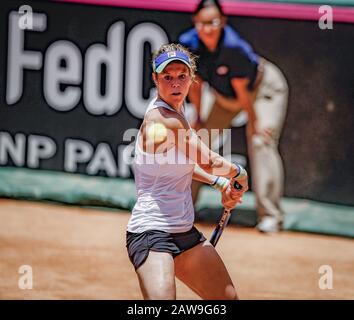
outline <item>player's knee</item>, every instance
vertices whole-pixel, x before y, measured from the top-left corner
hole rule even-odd
[[[154,287],[149,289],[149,293],[147,298],[150,300],[175,300],[176,298],[176,291],[174,283],[170,283],[170,281],[167,281],[167,282],[159,284],[160,283],[155,283]]]
[[[225,289],[225,295],[224,300],[238,300],[238,297],[235,289],[233,285],[231,284],[229,285],[227,285]]]
[[[176,298],[176,293],[174,289],[169,287],[165,287],[167,288],[163,288],[155,290],[154,289],[153,296],[150,298],[153,300],[175,300]]]

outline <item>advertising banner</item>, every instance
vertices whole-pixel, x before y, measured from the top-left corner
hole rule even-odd
[[[148,103],[156,95],[151,76],[151,51],[157,50],[162,43],[176,42],[181,33],[191,27],[191,13],[187,12],[91,5],[85,4],[36,1],[27,1],[24,7],[22,1],[0,1],[0,165],[126,178],[132,178],[131,162],[135,137]],[[290,90],[287,116],[280,142],[280,150],[284,160],[286,178],[285,195],[343,204],[354,205],[354,163],[353,159],[354,97],[354,23],[335,22],[332,29],[321,30],[317,21],[306,21],[229,15],[229,21],[252,45],[256,52],[275,63],[285,74]],[[245,138],[245,124],[241,117],[234,125],[231,136],[232,156],[247,165],[247,150]],[[193,108],[188,108],[189,116],[193,119]]]

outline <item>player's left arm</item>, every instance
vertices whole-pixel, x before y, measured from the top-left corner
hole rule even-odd
[[[205,171],[196,164],[194,168],[193,176],[193,180],[196,180],[203,183],[211,185],[213,184],[217,177],[217,176],[210,174]]]
[[[217,176],[209,174],[202,169],[197,165],[195,165],[193,176],[193,180],[196,180],[202,182],[211,186],[215,189],[221,192],[221,199],[222,205],[226,208],[231,209],[235,207],[237,203],[242,202],[242,197],[245,191],[247,191],[248,187],[247,181],[242,181],[243,186],[245,186],[243,190],[237,191],[239,190],[232,190],[234,189],[231,183],[233,179],[231,180],[221,176]]]

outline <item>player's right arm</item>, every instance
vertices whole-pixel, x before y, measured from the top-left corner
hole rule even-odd
[[[197,135],[195,131],[191,129],[187,121],[180,115],[175,112],[167,110],[161,110],[161,118],[159,119],[166,127],[169,134],[166,144],[171,145],[171,138],[180,151],[182,151],[191,162],[198,165],[202,169],[208,173],[217,176],[221,176],[229,178],[236,176],[239,172],[239,168],[235,165],[217,153],[208,148]]]
[[[242,202],[242,198],[243,194],[247,189],[247,183],[242,182],[242,185],[246,188],[240,192],[234,189],[231,182],[232,180],[220,176],[216,176],[209,174],[203,170],[197,165],[195,165],[193,176],[193,180],[196,180],[208,184],[215,189],[221,192],[221,201],[223,206],[227,209],[231,209],[235,207],[238,203]]]
[[[144,123],[148,122],[151,124],[158,123],[164,126],[167,132],[167,137],[163,142],[153,143],[153,153],[158,153],[165,152],[173,146],[175,146],[186,155],[186,158],[189,159],[190,163],[198,165],[202,169],[209,175],[202,175],[195,173],[193,178],[209,183],[212,181],[203,181],[204,180],[212,180],[210,175],[230,178],[239,179],[242,167],[232,163],[207,147],[197,135],[193,129],[191,129],[187,121],[179,114],[173,111],[162,108],[158,108],[149,112],[145,118]],[[244,192],[248,189],[247,180],[247,172],[246,174],[246,179],[242,180],[241,184]],[[150,139],[146,139],[146,130],[143,129],[143,140],[147,141]]]

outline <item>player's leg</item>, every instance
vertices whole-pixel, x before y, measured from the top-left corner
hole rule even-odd
[[[174,274],[174,261],[172,256],[170,253],[150,251],[146,260],[136,271],[143,296],[145,300],[171,300],[176,299],[175,272]]]
[[[214,247],[207,241],[204,242],[186,251],[175,258],[175,272],[177,277],[203,299],[223,299],[221,300],[237,299],[237,295],[233,283],[223,262]]]

